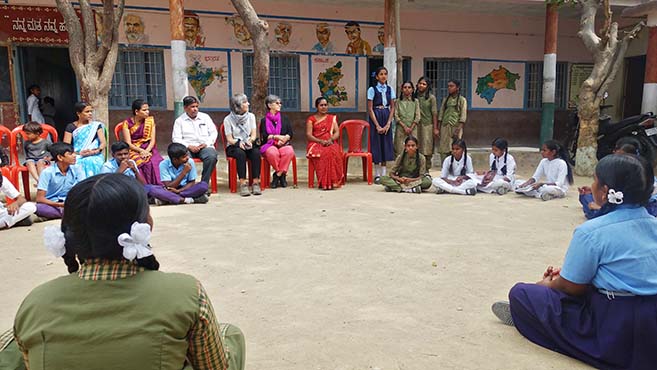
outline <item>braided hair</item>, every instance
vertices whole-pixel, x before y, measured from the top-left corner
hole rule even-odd
[[[505,177],[507,174],[507,169],[508,147],[508,142],[505,138],[498,137],[492,141],[492,146],[504,151],[504,166],[500,170]],[[497,171],[497,158],[492,162],[491,169],[493,171]]]
[[[567,177],[568,183],[572,185],[574,181],[573,176],[572,167],[570,163],[570,158],[567,150],[562,144],[555,140],[548,140],[543,144],[548,150],[553,151],[553,150],[557,152],[557,156],[565,162],[567,166]]]
[[[420,153],[416,152],[415,163],[416,161],[416,169],[413,173],[412,176],[413,178],[421,176],[420,175]],[[417,146],[419,142],[417,138],[412,135],[410,135],[404,140],[404,145],[408,144],[409,141],[413,141]],[[404,161],[406,157],[406,150],[402,151],[401,163],[404,163]]]
[[[467,172],[467,146],[464,140],[462,139],[456,139],[452,142],[452,146],[456,145],[464,150],[464,153],[462,159],[464,160],[464,164],[461,170],[460,176],[465,176]],[[454,163],[454,155],[450,155],[451,159],[449,169],[449,173],[450,175],[454,175],[453,165]]]
[[[452,79],[451,79],[447,82],[449,83],[453,83],[457,88],[458,89],[456,97],[457,104],[456,105],[459,112],[460,114],[460,96],[461,98],[460,89],[461,85],[460,81]],[[448,96],[444,98],[442,102],[441,109],[443,113],[446,108],[447,102],[449,98],[449,93]]]

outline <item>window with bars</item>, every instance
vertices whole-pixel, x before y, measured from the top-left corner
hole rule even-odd
[[[528,62],[526,73],[527,78],[526,105],[528,109],[542,109],[543,68],[543,62]],[[555,105],[557,109],[567,109],[568,101],[568,62],[557,62],[555,96]]]
[[[145,99],[151,107],[166,107],[166,88],[164,74],[163,54],[161,51],[129,50],[122,50],[119,54],[116,65],[111,87],[109,100],[111,108],[127,108],[131,106],[133,100],[138,99]]]
[[[299,55],[270,55],[270,71],[268,93],[279,96],[284,109],[291,110],[300,110],[300,80]],[[243,54],[243,70],[245,94],[249,97],[252,95],[253,67],[253,54]]]
[[[424,58],[424,70],[425,76],[429,78],[432,82],[433,91],[440,105],[442,98],[448,95],[447,84],[449,80],[456,80],[460,82],[461,86],[460,90],[462,95],[466,96],[469,88],[469,61],[466,59],[452,59]]]

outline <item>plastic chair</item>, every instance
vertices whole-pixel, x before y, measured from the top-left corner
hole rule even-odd
[[[25,133],[23,130],[23,124],[15,128],[11,133],[11,143],[10,147],[12,160],[14,164],[14,172],[15,184],[18,185],[18,180],[22,173],[22,178],[24,194],[27,200],[31,200],[29,183],[30,176],[27,167],[19,163],[18,144],[18,136],[25,138]],[[46,124],[40,124],[44,132],[39,136],[45,140],[50,134],[54,143],[58,141],[58,135],[55,128]]]
[[[340,143],[343,143],[343,132],[345,132],[348,140],[348,148],[344,155],[344,172],[343,183],[346,183],[348,171],[348,161],[350,157],[360,157],[362,160],[363,178],[370,186],[373,182],[373,176],[372,172],[373,162],[371,151],[369,131],[371,128],[368,122],[361,120],[348,120],[341,123],[339,127],[340,131]],[[367,134],[367,150],[363,152],[362,144],[363,134]]]
[[[0,146],[2,146],[3,138],[6,138],[6,148],[9,152],[9,163],[5,163],[4,165],[9,166],[13,166],[13,164],[14,160],[10,150],[11,144],[11,130],[5,126],[1,125],[0,126]]]
[[[114,127],[114,132],[116,141],[120,141],[120,134],[122,130],[123,124],[122,122],[118,124]]]
[[[0,167],[0,169],[1,175],[8,179],[16,188],[16,184],[17,185],[14,180],[15,176],[15,172],[13,167],[8,165],[6,166]],[[14,200],[5,195],[5,199],[7,204],[10,204],[14,202]]]
[[[264,155],[261,156],[262,160],[263,160],[262,164],[261,179],[261,185],[263,189],[270,188],[271,180],[271,166],[268,161]],[[293,183],[294,187],[297,187],[298,183],[297,168],[297,164],[296,155],[292,158],[293,178]],[[260,131],[260,124],[259,122],[257,128],[259,134]],[[261,138],[263,140],[265,139]]]
[[[211,185],[211,193],[217,193],[218,191],[217,178],[217,167],[215,166],[212,171],[211,176],[210,183],[211,181],[210,187]],[[192,158],[195,163],[202,163],[202,160],[198,158]],[[216,142],[213,147],[214,147],[216,151]],[[216,129],[216,124],[215,127]]]
[[[222,123],[219,130],[220,135],[222,143],[228,164],[228,177],[229,189],[231,193],[236,193],[237,191],[238,174],[237,173],[237,162],[235,158],[228,156],[226,152],[227,146],[227,140],[225,134],[224,124]],[[247,167],[249,179],[249,185],[253,185],[253,176],[251,168],[251,162],[247,159]],[[265,167],[264,162],[264,157],[261,157],[261,171],[260,175],[261,181],[261,188],[264,189],[262,181],[265,175],[264,171]]]

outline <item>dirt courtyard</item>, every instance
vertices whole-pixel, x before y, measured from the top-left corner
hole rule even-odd
[[[489,310],[493,301],[505,299],[514,282],[536,282],[548,264],[560,265],[575,227],[585,221],[577,199],[576,185],[571,187],[567,198],[545,202],[512,194],[502,196],[479,193],[475,196],[385,193],[381,186],[369,186],[353,178],[344,189],[328,192],[307,188],[303,181],[298,188],[267,190],[263,196],[244,198],[228,193],[225,183],[207,205],[151,207],[155,224],[152,244],[163,271],[185,272],[196,277],[205,285],[220,321],[238,325],[245,333],[247,344],[247,370],[353,370],[514,369],[583,369],[589,367],[526,341],[514,328],[502,325]],[[3,257],[0,261],[0,329],[10,328],[20,302],[34,286],[66,273],[64,262],[49,255],[42,244],[42,230],[53,221],[0,232]],[[577,185],[589,184],[589,179],[577,178]]]

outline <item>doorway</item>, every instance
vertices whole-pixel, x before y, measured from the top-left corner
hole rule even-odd
[[[376,71],[379,67],[383,66],[383,57],[368,57],[368,67],[369,87],[376,86],[377,81],[375,75]],[[403,57],[402,68],[403,80],[406,81],[411,80],[411,57]],[[398,83],[401,84],[402,80]]]
[[[626,58],[625,69],[624,99],[623,104],[623,118],[641,114],[643,94],[643,89],[646,61],[646,55],[638,56]]]
[[[55,102],[55,126],[61,138],[67,124],[77,119],[73,108],[75,103],[79,100],[79,90],[75,74],[70,64],[68,48],[48,47],[17,47],[17,60],[18,92],[21,115],[24,122],[27,118],[26,107],[26,99],[29,94],[28,86],[36,84],[42,88],[40,97],[42,104],[45,97],[52,97]]]

